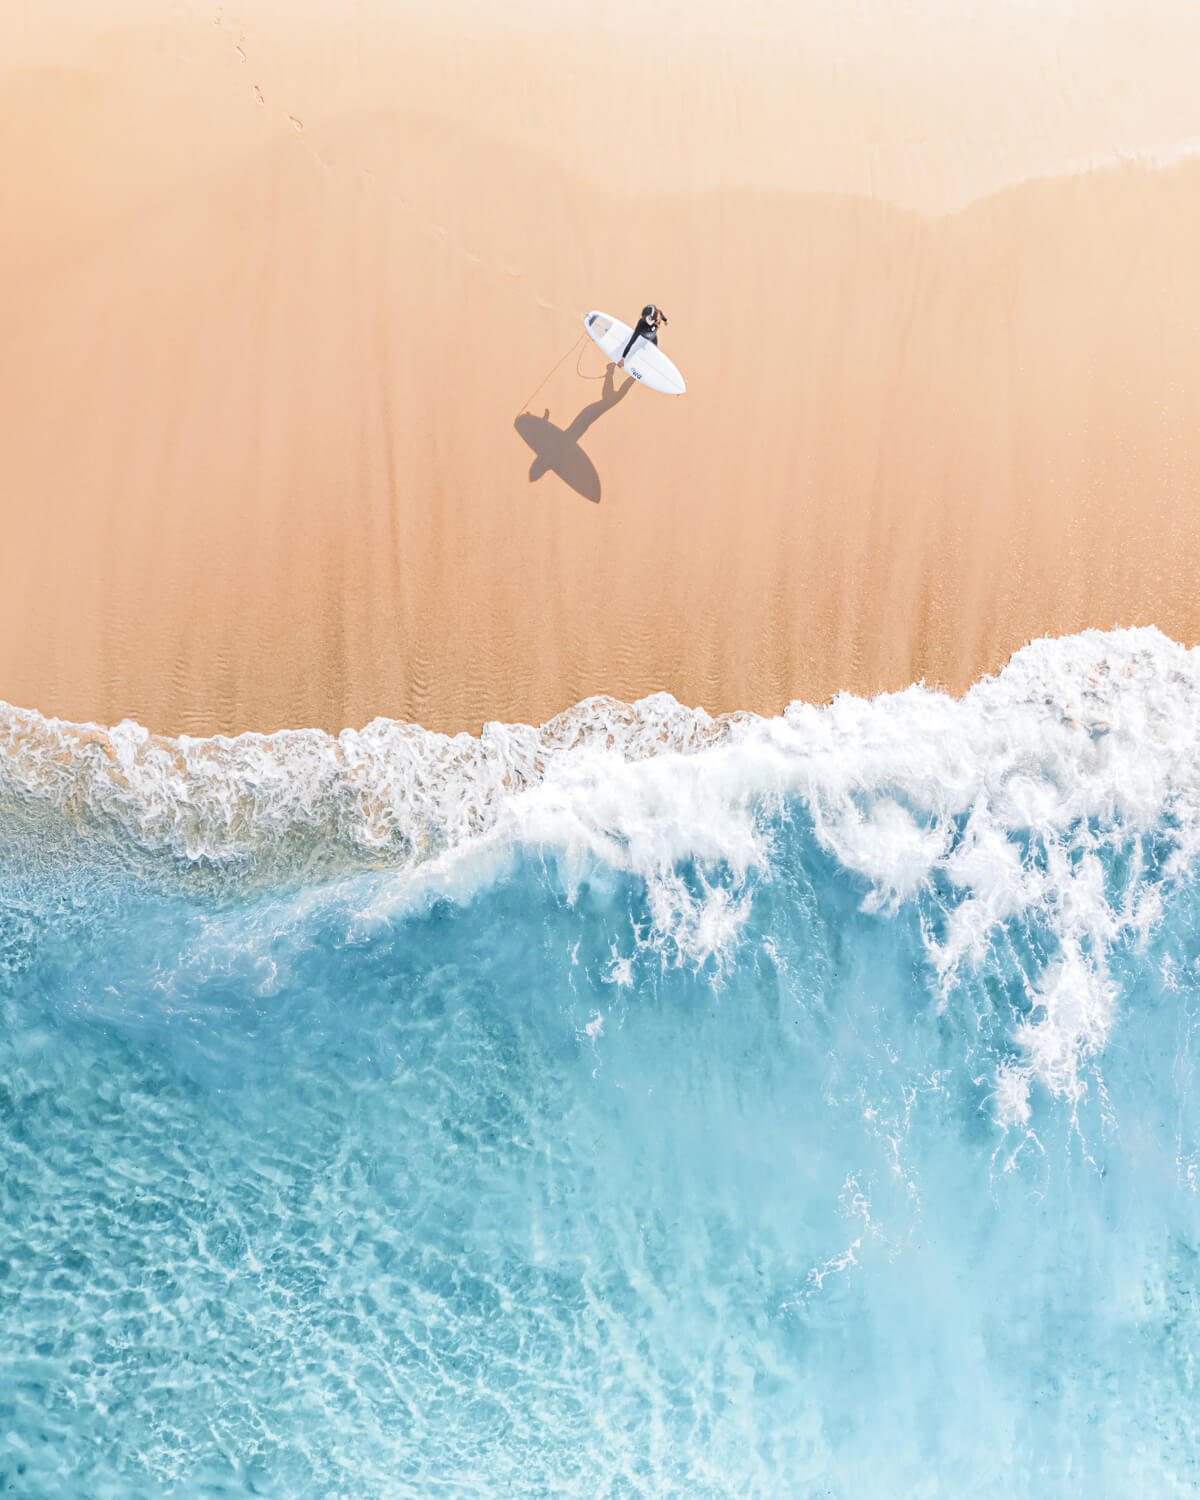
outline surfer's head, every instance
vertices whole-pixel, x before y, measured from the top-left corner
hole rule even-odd
[[[648,320],[653,318],[656,314],[656,307],[652,304],[648,304],[643,309],[642,314],[642,318]]]

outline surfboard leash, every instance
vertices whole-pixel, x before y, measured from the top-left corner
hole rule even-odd
[[[524,401],[518,411],[518,416],[527,411],[533,399],[557,371],[562,364],[579,346],[587,337],[586,329],[572,344],[568,350],[558,359],[554,365]]]
[[[601,380],[605,380],[607,373],[607,364],[616,362],[608,360],[607,356],[604,356],[606,360],[606,367],[605,371],[597,375],[587,375],[582,372],[581,367],[582,359],[588,352],[587,348],[585,347],[580,349],[576,364],[576,371],[577,375],[580,379],[592,381]]]

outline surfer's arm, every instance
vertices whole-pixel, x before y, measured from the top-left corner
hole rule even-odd
[[[640,321],[632,332],[630,337],[621,356],[621,364],[627,358],[636,341],[642,334],[642,326]]]

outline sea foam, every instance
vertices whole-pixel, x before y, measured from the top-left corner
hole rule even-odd
[[[862,909],[886,915],[912,904],[920,913],[926,953],[945,1000],[1016,919],[1039,922],[1048,935],[1040,958],[1021,965],[1029,1005],[1012,1032],[1016,1051],[996,1076],[997,1111],[1015,1124],[1027,1119],[1033,1082],[1070,1099],[1083,1093],[1081,1067],[1104,1048],[1114,1018],[1113,947],[1146,941],[1172,883],[1192,867],[1200,837],[1200,655],[1147,628],[1035,641],[959,699],[921,685],[868,701],[843,694],[824,707],[794,703],[777,719],[741,714],[716,719],[660,693],[633,705],[591,698],[539,728],[489,723],[480,736],[446,736],[384,718],[335,736],[313,729],[204,739],[159,737],[128,721],[110,729],[69,724],[10,707],[0,711],[0,799],[52,811],[66,833],[85,825],[96,844],[186,879],[200,869],[236,887],[387,865],[397,873],[371,904],[406,902],[433,891],[462,899],[496,878],[509,850],[538,848],[557,866],[566,891],[602,867],[645,881],[652,926],[639,936],[674,962],[718,966],[739,938],[754,881],[771,880],[779,816],[809,818],[817,844],[860,882]]]

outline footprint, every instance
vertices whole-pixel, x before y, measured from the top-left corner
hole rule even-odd
[[[254,88],[254,93],[257,103],[261,105],[265,104],[265,100],[262,92],[259,86],[255,83]]]
[[[236,45],[235,50],[240,62],[245,63],[246,59],[246,54],[244,50],[240,45]]]
[[[289,115],[288,118],[290,123],[295,130],[300,131],[304,130],[303,122],[293,115]]]

